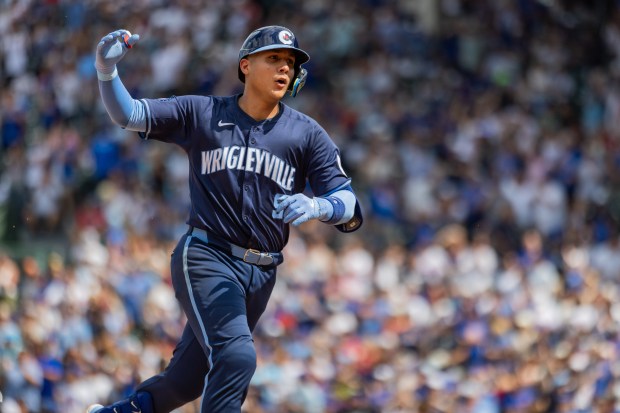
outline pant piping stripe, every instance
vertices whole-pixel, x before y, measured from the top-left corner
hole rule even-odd
[[[209,350],[208,363],[209,361],[209,371],[205,378],[205,384],[203,388],[203,396],[205,392],[208,384],[208,379],[213,365],[212,358],[212,351],[203,321],[197,308],[193,293],[189,276],[188,265],[187,260],[187,256],[189,245],[193,237],[189,235],[186,240],[184,247],[183,254],[183,268],[185,280],[193,310],[199,323],[200,327],[205,343]],[[204,397],[203,397],[201,403],[204,403]]]

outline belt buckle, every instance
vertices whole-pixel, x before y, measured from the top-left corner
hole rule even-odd
[[[260,260],[261,255],[260,251],[259,251],[255,249],[247,249],[244,254],[243,259],[243,261],[249,263],[253,264],[257,264]],[[248,257],[248,254],[251,259],[251,261]]]
[[[249,263],[257,265],[269,265],[273,263],[273,258],[271,254],[261,252],[255,249],[247,249],[244,254],[243,261]]]

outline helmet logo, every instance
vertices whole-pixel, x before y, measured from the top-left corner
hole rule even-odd
[[[278,33],[278,37],[281,43],[288,45],[292,44],[293,42],[293,35],[290,31],[286,30],[283,30]]]

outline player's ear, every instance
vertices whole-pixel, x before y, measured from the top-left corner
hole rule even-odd
[[[239,63],[241,72],[245,75],[247,75],[249,72],[249,60],[246,58],[242,58]]]

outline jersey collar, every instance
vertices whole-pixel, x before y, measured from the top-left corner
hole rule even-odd
[[[254,119],[246,113],[239,107],[238,100],[242,95],[242,93],[236,95],[232,96],[233,100],[233,103],[230,107],[232,112],[231,114],[236,121],[240,123],[239,127],[240,126],[254,127],[255,126],[265,125],[277,122],[277,121],[283,114],[287,110],[287,106],[280,101],[278,104],[278,113],[274,117],[258,121]]]

